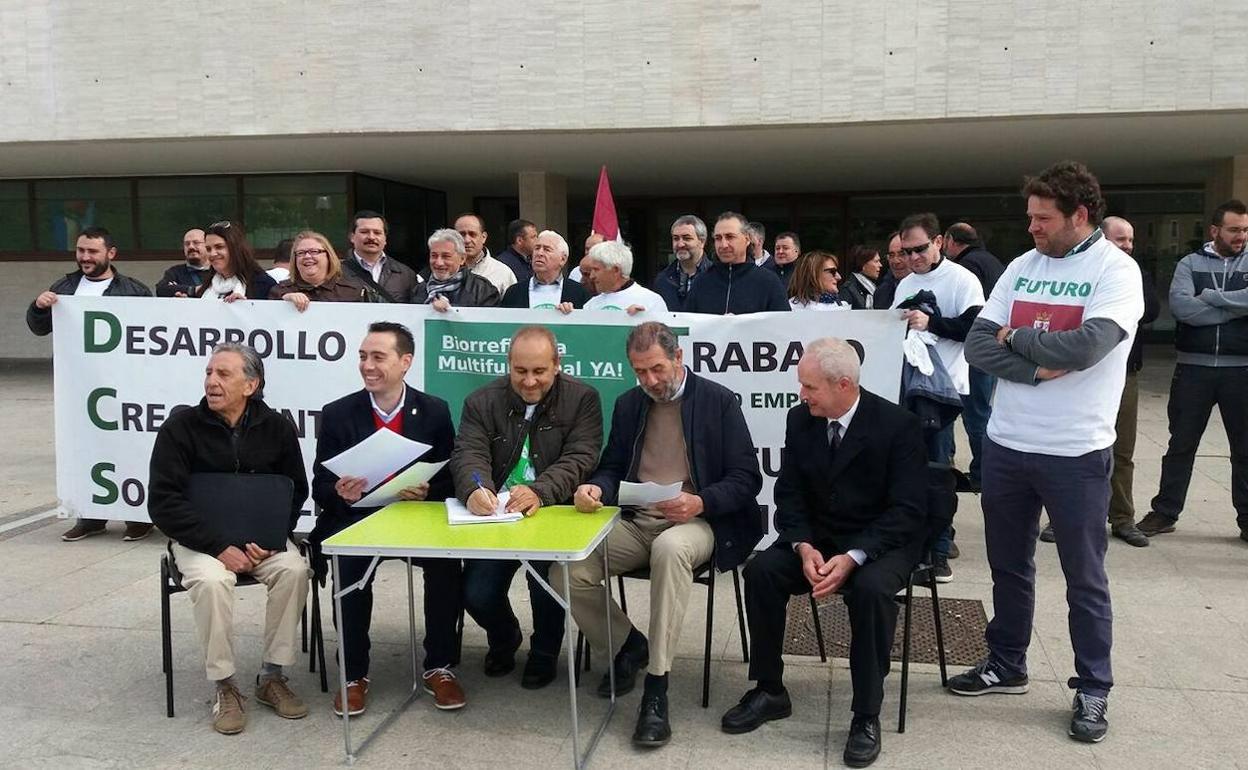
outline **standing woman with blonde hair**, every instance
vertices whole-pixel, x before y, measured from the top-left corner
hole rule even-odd
[[[793,310],[839,311],[851,309],[849,305],[841,300],[838,292],[840,275],[837,258],[830,252],[815,250],[803,254],[797,261],[788,289],[789,302]]]
[[[266,299],[276,282],[261,267],[255,259],[253,248],[246,238],[241,225],[228,221],[220,221],[205,227],[204,249],[210,266],[211,273],[191,296],[232,302],[239,299]]]
[[[302,231],[294,237],[291,252],[291,277],[273,287],[269,295],[269,299],[283,299],[293,303],[300,312],[305,311],[310,301],[353,302],[367,301],[363,285],[343,275],[341,262],[332,245],[324,235],[314,231]]]

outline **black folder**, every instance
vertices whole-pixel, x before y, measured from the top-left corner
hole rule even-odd
[[[288,476],[274,474],[229,473],[193,473],[190,478],[189,499],[199,513],[222,530],[230,543],[240,548],[250,541],[267,550],[285,551],[290,525],[294,484]]]

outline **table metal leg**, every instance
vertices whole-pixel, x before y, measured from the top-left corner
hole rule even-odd
[[[564,592],[562,596],[533,568],[529,561],[521,559],[521,563],[526,571],[565,611],[565,637],[568,672],[568,682],[572,729],[573,757],[573,767],[579,770],[585,768],[609,722],[616,707],[614,692],[602,721],[595,731],[582,757],[580,751],[580,743],[576,685],[575,656],[569,570],[569,562],[563,562],[563,586]],[[610,580],[606,580],[607,608],[611,600]],[[608,635],[609,633],[609,613],[608,615]]]
[[[412,683],[412,693],[419,693],[419,678],[420,674],[418,669],[416,635],[413,574],[412,560],[408,558],[407,563],[407,579],[409,614],[409,644],[411,659]]]
[[[608,649],[604,651],[604,659],[608,672],[610,687],[610,700],[613,708],[616,700],[616,684],[614,674],[614,661],[609,653],[614,645],[611,624],[611,605],[612,601],[611,576],[609,565],[608,547],[605,540],[602,545],[604,572],[604,610],[606,614],[606,631],[608,642]]]
[[[355,756],[352,751],[350,728],[350,719],[347,698],[347,682],[345,672],[345,654],[344,635],[341,631],[342,622],[342,596],[357,586],[341,587],[334,591],[335,615],[338,620],[339,626],[337,653],[339,669],[340,699],[342,706],[342,714],[344,734],[344,749],[348,764],[354,764]],[[333,555],[333,562],[334,579],[338,580],[340,575],[339,556]]]

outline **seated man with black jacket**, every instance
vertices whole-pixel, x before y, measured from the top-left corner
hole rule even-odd
[[[545,326],[525,326],[514,332],[508,351],[509,373],[474,391],[465,399],[451,464],[457,497],[475,515],[489,515],[498,508],[497,492],[510,491],[506,509],[534,516],[541,506],[567,504],[598,462],[603,430],[600,400],[596,389],[561,372],[557,339]],[[514,670],[514,656],[524,637],[507,595],[519,561],[467,560],[464,565],[464,600],[467,613],[487,632],[488,647],[483,672],[490,677],[504,676]],[[553,681],[565,623],[564,609],[529,574],[528,579],[534,629],[521,685],[527,689],[541,688]],[[533,567],[545,576],[549,571],[550,562],[534,562]]]
[[[754,445],[740,405],[731,390],[686,370],[676,334],[664,323],[646,322],[631,330],[625,349],[640,384],[616,399],[609,440],[600,464],[589,482],[579,487],[574,500],[578,510],[588,512],[618,501],[620,482],[681,483],[682,491],[674,498],[647,507],[626,509],[623,522],[613,529],[596,554],[569,566],[572,612],[593,649],[608,651],[614,663],[616,694],[630,692],[638,670],[647,666],[646,684],[632,741],[643,746],[660,746],[671,738],[666,687],[695,570],[715,555],[716,568],[727,571],[743,563],[763,534],[757,498],[762,482]],[[651,584],[649,628],[652,647],[615,602],[610,603],[610,640],[603,613],[603,548],[607,551],[612,575],[649,567]],[[598,687],[599,696],[611,696],[609,672]]]
[[[237,575],[248,574],[267,586],[264,664],[256,683],[255,699],[289,720],[305,717],[308,709],[287,685],[281,668],[296,662],[298,629],[307,598],[308,564],[288,537],[284,551],[269,551],[249,542],[243,549],[232,543],[210,512],[197,509],[188,494],[192,473],[278,474],[290,478],[294,486],[287,533],[293,532],[309,490],[295,426],[263,402],[264,364],[254,349],[234,342],[215,346],[207,367],[203,399],[194,407],[174,412],[157,433],[150,462],[148,511],[153,522],[171,538],[170,550],[189,595],[205,655],[208,678],[217,684],[213,728],[226,735],[243,731],[246,721],[242,696],[234,680],[235,666],[232,639],[233,596]]]
[[[809,344],[797,367],[802,403],[789,411],[780,472],[774,490],[777,544],[760,554],[745,568],[745,588],[751,647],[749,678],[758,683],[721,720],[725,733],[749,733],[766,722],[791,716],[792,705],[783,684],[782,648],[788,600],[791,595],[810,593],[817,599],[842,591],[851,623],[850,669],[853,688],[853,717],[844,754],[846,764],[861,768],[873,762],[881,749],[879,715],[897,617],[894,595],[904,587],[920,556],[925,529],[927,468],[918,417],[859,387],[859,359],[854,349],[841,339],[825,338]]]
[[[447,402],[406,385],[404,379],[414,355],[414,339],[405,325],[378,321],[372,324],[359,349],[359,369],[365,388],[323,406],[313,473],[312,496],[321,509],[310,541],[317,546],[327,538],[379,510],[375,507],[351,507],[365,494],[365,478],[337,477],[322,464],[381,430],[389,429],[409,439],[432,446],[420,460],[432,463],[450,459],[454,441],[454,430]],[[459,659],[459,642],[456,628],[461,608],[461,563],[450,559],[414,560],[424,571],[425,662],[423,679],[425,690],[434,696],[436,708],[452,711],[465,705],[464,694],[451,668]],[[373,572],[364,586],[341,596],[341,617],[336,618],[338,633],[346,640],[347,707],[351,716],[362,714],[367,706]],[[445,501],[454,492],[449,468],[444,467],[427,483],[401,490],[403,500]],[[335,592],[358,582],[370,568],[371,557],[338,557],[339,574],[334,575]],[[334,695],[334,712],[341,716],[344,708],[340,691]],[[315,566],[319,577],[324,574],[325,564],[319,557]]]

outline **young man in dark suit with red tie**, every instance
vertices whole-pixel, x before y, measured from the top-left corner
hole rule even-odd
[[[409,439],[432,445],[421,461],[437,462],[449,459],[453,448],[454,430],[447,402],[406,385],[404,379],[414,356],[414,338],[404,325],[388,322],[373,322],[359,349],[359,368],[365,387],[323,407],[313,474],[312,495],[321,509],[311,539],[315,545],[379,509],[351,507],[365,492],[366,479],[334,476],[323,463],[381,430],[390,429]],[[459,640],[456,628],[462,605],[462,565],[457,559],[414,560],[424,571],[424,689],[433,695],[437,709],[450,710],[461,708],[466,701],[452,668],[459,660]],[[335,618],[340,636],[346,640],[347,709],[352,716],[363,713],[367,705],[373,572],[365,586],[342,596],[342,617]],[[429,482],[401,490],[403,500],[444,501],[454,493],[449,467],[443,467]],[[371,557],[339,557],[340,574],[334,576],[335,591],[359,581],[370,567]],[[335,694],[334,713],[343,714],[342,694]],[[323,559],[317,559],[318,577],[327,569]]]

